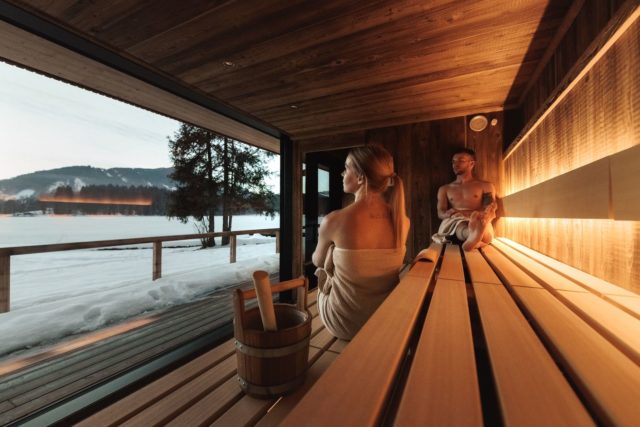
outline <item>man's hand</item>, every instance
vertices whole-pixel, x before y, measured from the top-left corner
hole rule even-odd
[[[445,212],[445,217],[450,218],[460,216],[464,217],[465,215],[464,213],[454,208],[451,208],[446,211]]]

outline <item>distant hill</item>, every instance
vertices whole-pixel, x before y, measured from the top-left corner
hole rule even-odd
[[[167,176],[172,172],[172,168],[145,169],[141,168],[117,168],[105,169],[88,166],[74,166],[41,171],[18,176],[10,179],[0,180],[0,200],[5,199],[22,198],[53,192],[58,186],[70,186],[77,192],[83,187],[89,185],[139,186],[149,186],[170,189],[174,189],[175,183]]]

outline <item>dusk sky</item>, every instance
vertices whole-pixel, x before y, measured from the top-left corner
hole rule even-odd
[[[5,63],[0,62],[0,118],[2,141],[0,148],[0,180],[31,172],[68,166],[87,165],[103,168],[124,167],[157,168],[171,166],[167,137],[178,129],[180,122],[165,117]],[[272,170],[278,170],[278,156],[269,164]],[[269,184],[275,184],[275,178]]]

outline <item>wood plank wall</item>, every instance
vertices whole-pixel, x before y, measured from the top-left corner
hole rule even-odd
[[[600,203],[599,213],[585,217],[567,209],[556,210],[553,215],[544,214],[536,215],[534,208],[528,218],[503,218],[502,223],[502,235],[589,273],[636,292],[640,291],[640,198],[629,194],[637,194],[637,147],[640,142],[640,22],[635,5],[626,1],[608,25],[615,21],[625,9],[636,10],[635,14],[628,14],[631,24],[605,53],[589,68],[584,77],[568,86],[567,94],[543,115],[541,121],[522,137],[520,142],[505,158],[503,188],[508,200],[512,193],[525,194],[528,199],[535,198],[535,188],[542,186],[553,187],[569,181],[576,189],[587,188],[595,193],[589,197],[592,203]],[[595,197],[597,179],[593,173],[579,173],[581,169],[593,168],[603,161],[608,162],[603,173],[605,197]],[[591,21],[577,20],[575,32],[589,34]],[[538,93],[546,93],[548,82],[544,81],[533,86],[533,98]],[[620,170],[634,165],[621,166],[619,159],[635,163],[635,174]],[[558,59],[568,50],[567,45],[558,47]],[[531,206],[542,203],[542,197],[531,201]],[[586,65],[585,56],[577,59],[578,64]],[[572,198],[578,193],[571,191]],[[547,195],[553,188],[545,190]]]
[[[484,131],[480,132],[471,131],[466,124],[472,116],[462,117],[374,129],[329,137],[332,142],[343,141],[350,146],[378,143],[386,147],[394,155],[396,171],[403,180],[405,185],[407,212],[411,220],[411,227],[407,244],[407,260],[411,259],[422,249],[429,245],[431,235],[437,231],[440,221],[437,217],[436,202],[437,191],[440,186],[455,179],[451,166],[451,156],[456,149],[467,146],[475,150],[478,158],[476,169],[478,178],[493,181],[499,189],[502,146],[503,112],[493,112],[485,114],[489,122],[495,118],[498,123],[494,126],[488,125]],[[324,147],[320,141],[315,140],[299,141],[305,147]]]
[[[534,118],[554,90],[570,72],[582,54],[585,52],[625,1],[626,0],[585,0],[582,5],[573,22],[569,27],[538,77],[522,99],[522,107],[525,123]]]

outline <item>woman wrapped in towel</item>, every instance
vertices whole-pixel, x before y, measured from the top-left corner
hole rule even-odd
[[[347,157],[343,174],[343,191],[356,195],[354,203],[342,209],[331,212],[323,220],[319,229],[319,240],[312,257],[318,279],[318,307],[320,316],[327,329],[338,338],[350,341],[398,283],[400,270],[403,264],[406,249],[405,245],[410,223],[406,215],[403,182],[394,171],[393,157],[382,146],[369,145],[352,149]]]

